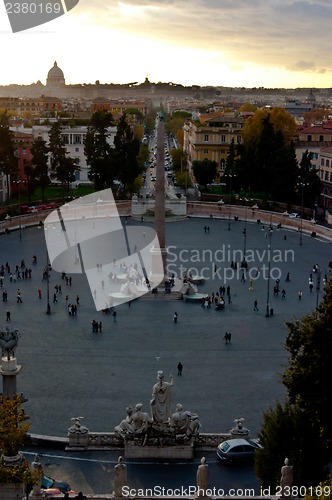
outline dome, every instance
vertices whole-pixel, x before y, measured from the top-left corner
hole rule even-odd
[[[47,85],[57,86],[61,85],[65,85],[65,80],[63,71],[59,68],[56,61],[55,61],[53,67],[49,70],[47,78]]]

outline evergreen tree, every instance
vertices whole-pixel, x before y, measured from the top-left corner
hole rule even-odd
[[[67,188],[69,192],[70,183],[75,180],[75,171],[79,170],[76,159],[68,157],[66,149],[63,144],[61,136],[61,124],[57,121],[52,126],[49,133],[49,150],[51,154],[51,172],[50,174],[51,178],[59,180],[63,184],[67,185]]]
[[[42,195],[42,201],[44,201],[44,196],[45,188],[50,184],[50,179],[48,173],[48,157],[49,149],[47,146],[45,141],[38,137],[33,143],[31,148],[32,158],[31,163],[34,170],[33,174],[36,181],[39,186],[40,186]]]
[[[113,152],[112,147],[109,142],[110,135],[107,129],[113,124],[113,119],[112,114],[104,110],[100,111],[97,111],[92,115],[84,143],[84,152],[87,159],[87,164],[90,166],[89,179],[94,182],[95,189],[98,190],[112,186],[115,176],[113,160]]]
[[[302,199],[302,187],[303,189],[303,201],[305,206],[312,207],[317,199],[321,191],[322,182],[318,174],[319,170],[313,169],[312,165],[312,161],[313,153],[306,150],[303,154],[300,164],[300,168],[298,182],[301,185],[299,191]]]
[[[126,119],[126,112],[121,117],[117,126],[117,132],[114,139],[114,163],[117,179],[123,184],[124,188],[129,184],[134,182],[136,178],[142,171],[139,167],[137,160],[137,155],[139,154],[140,146],[139,141],[135,138],[132,130]]]
[[[263,488],[272,487],[271,495],[277,494],[275,489],[280,483],[280,470],[286,457],[289,459],[294,468],[294,475],[293,484],[299,486],[308,486],[315,485],[326,477],[325,467],[328,459],[327,451],[324,443],[319,437],[319,425],[310,419],[303,410],[296,405],[291,405],[287,400],[283,406],[277,402],[275,409],[270,408],[264,413],[263,428],[258,434],[262,448],[255,453],[255,470]]]
[[[283,375],[283,382],[288,391],[290,402],[299,406],[312,422],[317,422],[323,440],[331,449],[332,437],[332,423],[329,410],[332,399],[332,374],[331,370],[332,360],[332,282],[331,278],[326,282],[323,300],[316,311],[299,320],[287,323],[288,331],[286,342],[286,348],[290,355],[288,366]]]
[[[9,121],[9,117],[5,112],[0,115],[0,171],[6,175],[7,193],[7,199],[9,199],[10,193],[10,177],[17,178],[18,174],[18,163],[17,159],[14,154],[13,139],[12,133],[10,130]]]
[[[192,167],[194,175],[198,184],[204,185],[205,187],[209,184],[212,183],[217,173],[217,162],[211,160],[205,159],[201,161],[197,160],[193,161]]]

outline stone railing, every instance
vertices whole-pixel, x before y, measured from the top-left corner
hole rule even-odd
[[[300,230],[301,226],[301,218],[293,219],[285,214],[258,209],[254,209],[251,207],[221,204],[213,202],[189,202],[187,205],[187,215],[190,217],[201,217],[218,218],[228,220],[233,223],[236,218],[243,221],[254,222],[260,221],[261,225],[269,225],[278,226],[279,224],[284,228],[290,228],[296,230]],[[302,219],[302,232],[308,234],[316,233],[316,236],[320,236],[332,240],[332,229],[328,227],[320,225],[304,219]]]

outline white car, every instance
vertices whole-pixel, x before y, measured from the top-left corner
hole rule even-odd
[[[291,213],[287,216],[290,218],[300,218],[300,214],[296,213]]]

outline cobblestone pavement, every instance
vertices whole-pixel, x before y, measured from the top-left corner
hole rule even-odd
[[[46,251],[43,229],[24,229],[21,242],[17,231],[1,237],[0,264],[8,261],[13,269],[23,258],[32,271],[32,278],[14,283],[6,276],[3,287],[8,293],[8,302],[0,302],[2,324],[6,325],[6,309],[11,311],[11,326],[19,328],[21,335],[16,355],[22,369],[17,381],[18,392],[23,392],[28,399],[25,408],[30,417],[30,432],[56,436],[66,436],[71,417],[83,416],[85,425],[92,431],[111,431],[126,415],[125,407],[141,402],[145,411],[149,411],[149,401],[158,370],[164,370],[166,381],[174,373],[173,406],[180,402],[186,409],[198,414],[202,424],[201,432],[226,432],[233,426],[235,418],[244,417],[246,425],[254,435],[259,431],[264,411],[278,400],[283,401],[285,392],[280,378],[287,361],[287,354],[283,347],[287,333],[285,322],[300,317],[316,308],[316,280],[313,293],[309,292],[308,279],[313,265],[317,264],[325,274],[331,254],[331,243],[303,235],[303,245],[299,245],[299,233],[276,228],[271,238],[271,272],[269,309],[273,308],[274,315],[266,318],[267,296],[268,237],[266,227],[248,222],[244,238],[244,222],[232,222],[228,231],[228,221],[212,219],[188,219],[166,224],[169,272],[177,272],[179,264],[204,273],[206,278],[198,290],[209,293],[216,292],[223,283],[230,285],[232,302],[222,311],[202,308],[199,304],[182,301],[139,298],[130,305],[118,306],[116,321],[112,317],[95,311],[91,293],[84,275],[72,274],[72,286],[67,286],[58,273],[51,271],[50,288],[51,315],[46,314],[46,282],[41,279],[46,261]],[[237,252],[235,259],[239,262],[244,246],[253,280],[251,291],[249,281],[241,282],[241,271],[232,280],[229,267],[233,251]],[[80,297],[77,316],[68,316],[65,295],[71,303]],[[280,273],[280,287],[286,289],[286,299],[273,295],[273,286]],[[93,319],[103,322],[102,333],[92,333],[91,323]],[[52,303],[55,284],[62,284],[62,293],[57,295],[57,303]],[[232,342],[225,345],[223,338],[225,331],[232,332]],[[176,366],[180,360],[183,365],[183,376],[177,376]],[[16,303],[17,287],[22,293],[22,303]],[[177,310],[179,321],[174,325],[173,315]],[[38,259],[37,265],[31,264],[34,253]],[[253,311],[255,298],[258,302],[258,311]],[[302,301],[298,299],[298,290],[303,290]],[[256,267],[262,269],[256,280]],[[289,271],[291,282],[284,282]],[[42,298],[38,299],[38,289],[42,289]],[[204,232],[205,225],[210,227],[210,231]]]

